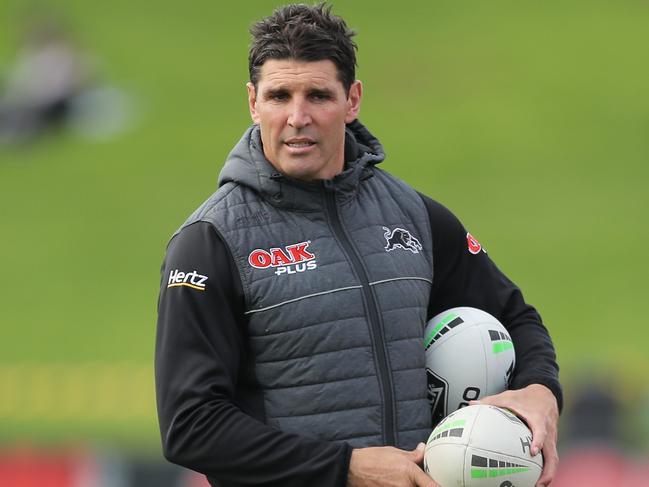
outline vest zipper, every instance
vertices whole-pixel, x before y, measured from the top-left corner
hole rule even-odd
[[[361,282],[364,302],[369,315],[370,329],[374,354],[377,359],[379,370],[378,379],[383,398],[383,417],[384,439],[387,446],[396,446],[396,437],[394,421],[394,388],[389,366],[388,353],[386,347],[384,334],[378,306],[374,293],[371,288],[366,270],[358,251],[350,239],[346,230],[342,224],[339,216],[335,192],[326,190],[325,197],[326,208],[333,231]]]

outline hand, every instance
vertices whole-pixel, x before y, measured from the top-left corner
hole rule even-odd
[[[554,394],[545,386],[538,384],[533,384],[519,390],[508,390],[502,393],[486,397],[478,401],[471,401],[470,404],[486,404],[506,408],[512,411],[525,420],[532,431],[533,440],[530,451],[533,457],[538,453],[540,449],[543,453],[544,463],[543,471],[535,487],[544,487],[550,484],[555,475],[559,461],[557,450],[558,405]]]
[[[440,487],[420,467],[423,461],[425,445],[421,442],[416,449],[412,451],[401,450],[393,447],[372,447],[353,450],[350,462],[347,487]]]

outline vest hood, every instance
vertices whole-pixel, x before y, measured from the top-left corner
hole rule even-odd
[[[254,190],[275,206],[305,210],[315,209],[313,193],[329,190],[339,192],[343,198],[353,197],[360,181],[372,176],[372,167],[383,161],[385,156],[382,145],[360,121],[356,120],[346,126],[345,149],[345,170],[330,180],[302,181],[291,178],[280,173],[264,156],[259,125],[253,125],[247,130],[228,156],[219,177],[218,183],[219,187],[229,183],[234,183],[246,186]],[[320,202],[318,198],[316,207],[320,207]]]

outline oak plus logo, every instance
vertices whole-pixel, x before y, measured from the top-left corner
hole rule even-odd
[[[205,290],[208,277],[204,275],[198,274],[196,270],[189,272],[182,272],[177,269],[170,272],[168,282],[167,288],[178,287],[187,287],[201,291]]]
[[[311,241],[307,241],[283,247],[275,247],[268,250],[260,249],[253,250],[248,257],[248,261],[251,266],[257,269],[264,269],[273,268],[276,275],[300,273],[317,268],[316,256],[308,250]]]

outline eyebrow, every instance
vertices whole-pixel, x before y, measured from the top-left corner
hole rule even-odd
[[[267,98],[272,98],[279,95],[285,95],[289,94],[289,91],[285,88],[272,88],[274,89],[269,89],[264,92],[264,97]]]
[[[331,90],[327,88],[314,88],[309,90],[308,94],[311,95],[322,95],[330,97],[334,97],[334,92]]]
[[[270,88],[264,92],[264,98],[272,98],[279,95],[290,95],[290,91],[286,88],[282,87],[276,88]],[[327,88],[310,88],[307,93],[309,96],[316,95],[334,97],[334,93],[331,89]]]

